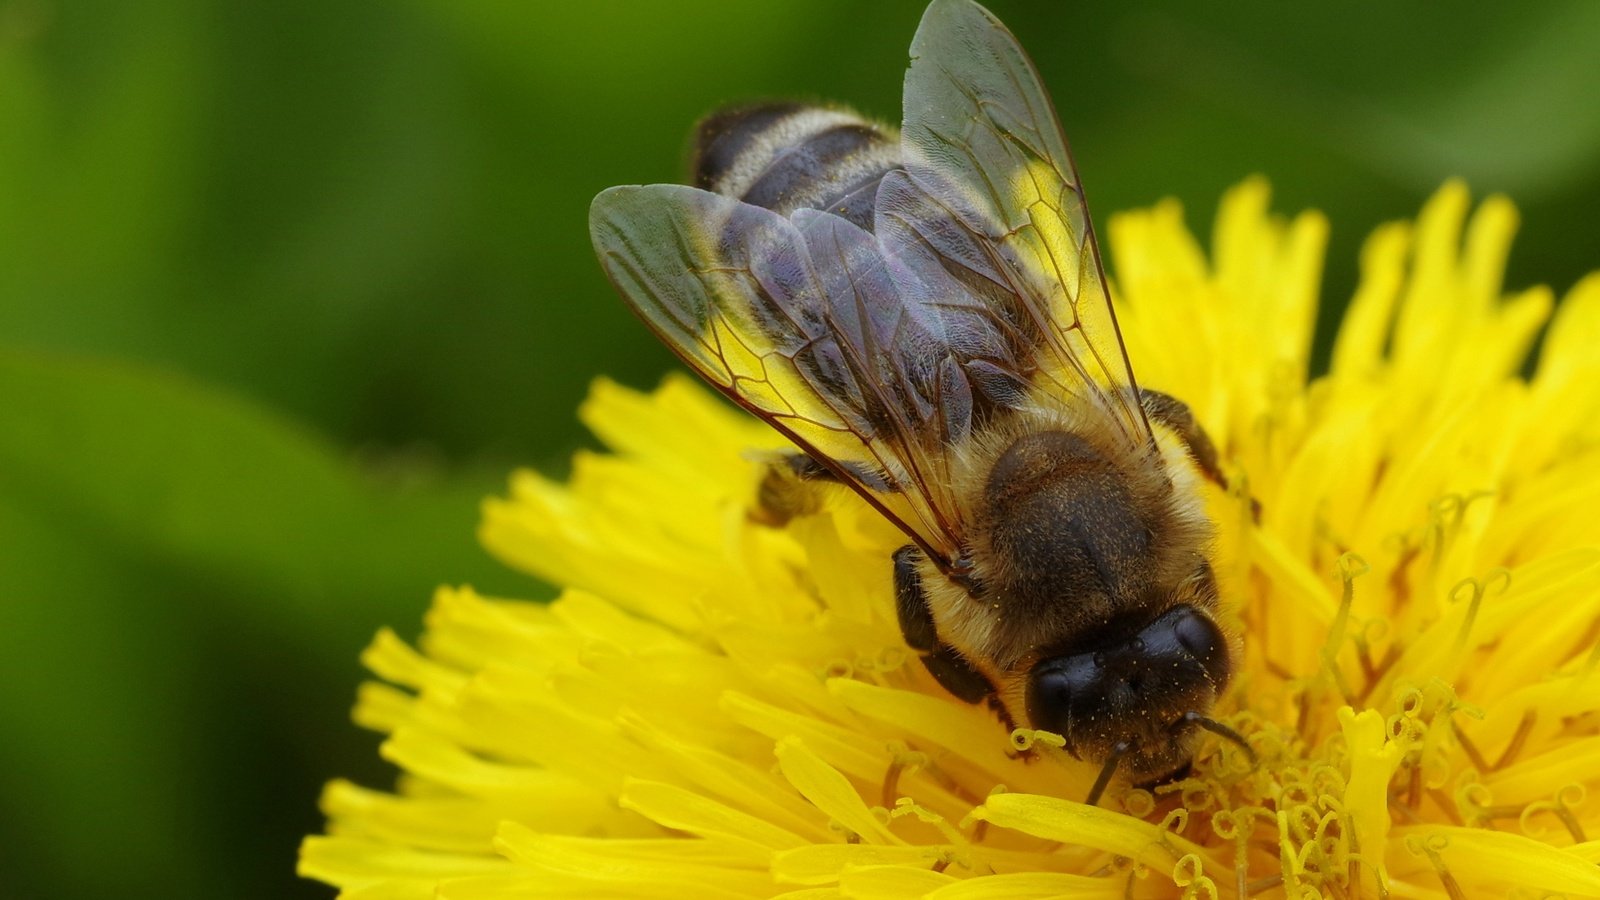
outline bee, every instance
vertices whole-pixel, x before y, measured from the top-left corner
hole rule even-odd
[[[591,207],[590,230],[602,267],[623,298],[666,345],[716,389],[787,437],[801,451],[778,464],[761,493],[762,515],[776,522],[804,509],[781,484],[831,480],[846,485],[904,533],[908,542],[890,560],[900,630],[932,676],[957,699],[992,705],[1006,723],[1060,734],[1070,755],[1102,765],[1089,799],[1094,804],[1118,769],[1137,782],[1169,778],[1187,768],[1199,730],[1211,730],[1249,749],[1241,737],[1207,715],[1229,682],[1234,653],[1216,617],[1220,597],[1209,554],[1214,529],[1202,506],[1201,480],[1224,481],[1213,444],[1182,401],[1138,386],[1123,347],[1082,189],[1052,105],[1030,60],[1005,26],[971,0],[936,0],[927,8],[911,46],[899,131],[844,110],[796,104],[744,105],[713,114],[697,128],[693,185],[621,186],[600,193]]]

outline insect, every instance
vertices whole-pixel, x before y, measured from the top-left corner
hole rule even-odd
[[[1095,803],[1118,768],[1137,781],[1170,777],[1188,765],[1199,728],[1248,744],[1208,714],[1229,680],[1234,653],[1216,619],[1218,588],[1208,556],[1213,529],[1200,499],[1201,478],[1223,481],[1215,449],[1184,403],[1137,386],[1122,344],[1081,187],[1052,106],[1033,65],[1005,26],[971,0],[936,0],[927,8],[911,47],[899,132],[842,110],[792,104],[735,107],[707,118],[698,129],[694,185],[623,186],[600,193],[591,209],[591,235],[603,268],[621,295],[663,342],[718,390],[786,436],[801,450],[774,468],[762,493],[763,515],[779,520],[796,512],[783,485],[842,481],[903,531],[909,542],[892,557],[898,619],[906,641],[945,690],[966,702],[989,702],[1005,720],[1062,735],[1067,752],[1103,766],[1089,799]]]

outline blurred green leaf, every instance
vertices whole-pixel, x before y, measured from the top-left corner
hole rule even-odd
[[[293,835],[318,826],[312,802],[321,781],[336,770],[378,775],[372,759],[329,760],[326,750],[347,725],[359,647],[385,622],[417,622],[434,583],[469,581],[528,594],[537,588],[505,573],[478,551],[473,538],[479,497],[499,486],[500,472],[375,478],[311,435],[232,396],[137,366],[28,352],[0,351],[0,396],[7,398],[0,431],[0,580],[6,587],[6,627],[0,630],[0,707],[8,711],[5,742],[0,742],[0,806],[24,815],[14,828],[38,870],[91,897],[124,894],[128,884],[167,884],[167,896],[198,894],[170,881],[178,873],[220,895],[236,894],[254,883],[292,883]],[[85,840],[96,843],[97,865],[77,865]],[[254,847],[242,872],[234,843]],[[197,765],[209,754],[223,755],[220,765]],[[261,809],[239,809],[245,797],[259,800]]]
[[[191,812],[181,800],[192,795],[196,782],[180,739],[196,739],[173,698],[185,690],[177,661],[191,635],[173,609],[147,602],[169,587],[141,562],[85,542],[83,533],[5,495],[0,498],[0,581],[6,593],[0,639],[0,708],[5,709],[4,739],[0,741],[0,839],[10,848],[5,883],[8,896],[115,896],[132,883],[162,884],[169,896],[198,896],[207,877],[220,874],[202,858],[180,867],[163,861],[185,858],[191,845],[180,820]]]
[[[256,593],[283,594],[282,602],[261,608],[246,604],[233,612],[280,621],[293,628],[322,622],[329,614],[329,603],[367,602],[391,589],[414,593],[443,578],[504,577],[475,547],[476,499],[498,488],[502,472],[472,472],[445,483],[425,470],[415,473],[419,485],[385,485],[366,474],[307,431],[224,392],[128,364],[26,352],[0,352],[0,394],[8,398],[6,416],[0,423],[0,490],[8,496],[70,515],[102,536],[147,558],[220,573],[256,586]]]
[[[1394,7],[1373,18],[1332,7],[1291,14],[1299,27],[1270,43],[1250,30],[1269,31],[1282,13],[1236,5],[1232,21],[1183,10],[1137,14],[1127,18],[1119,41],[1123,58],[1138,72],[1265,128],[1274,151],[1285,136],[1299,136],[1362,166],[1370,176],[1414,190],[1431,191],[1447,174],[1464,177],[1480,188],[1509,192],[1527,204],[1593,176],[1600,159],[1600,109],[1585,101],[1600,91],[1600,66],[1594,65],[1594,37],[1600,33],[1600,5],[1552,3],[1535,7],[1482,8],[1467,16],[1440,15],[1426,44],[1405,28],[1407,12]],[[1485,30],[1497,35],[1492,44],[1474,46]],[[1381,65],[1385,55],[1404,64]]]

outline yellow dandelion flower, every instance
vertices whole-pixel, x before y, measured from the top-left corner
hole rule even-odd
[[[1600,724],[1600,354],[1600,277],[1586,278],[1562,302],[1529,378],[1523,362],[1556,305],[1543,287],[1503,297],[1502,272],[1517,217],[1509,201],[1493,197],[1472,212],[1464,186],[1447,184],[1412,223],[1381,227],[1362,250],[1360,285],[1338,332],[1328,375],[1307,379],[1326,225],[1314,212],[1286,221],[1268,213],[1268,187],[1252,180],[1225,197],[1209,255],[1188,233],[1173,202],[1112,219],[1108,237],[1125,340],[1142,382],[1185,397],[1263,509],[1258,524],[1241,498],[1215,493],[1225,617],[1243,641],[1237,676],[1216,714],[1247,737],[1258,762],[1228,742],[1207,737],[1187,778],[1149,790],[1116,786],[1098,809],[1081,803],[1098,767],[1070,759],[1047,733],[1006,733],[991,713],[948,696],[906,649],[896,623],[888,557],[904,540],[860,500],[841,491],[823,511],[775,529],[750,520],[760,470],[749,449],[774,446],[771,432],[679,377],[646,395],[600,381],[580,413],[610,452],[579,455],[568,484],[523,472],[486,508],[481,538],[506,563],[566,588],[548,606],[441,589],[416,649],[383,632],[364,657],[379,679],[361,688],[356,721],[388,735],[381,752],[403,772],[393,793],[334,781],[322,797],[329,833],[305,841],[299,869],[355,898],[647,897],[960,898],[1600,896]]]

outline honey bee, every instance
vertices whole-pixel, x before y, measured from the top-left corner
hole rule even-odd
[[[841,481],[902,531],[909,542],[891,557],[897,614],[906,641],[940,685],[964,702],[989,702],[1006,722],[1062,735],[1068,753],[1103,766],[1089,799],[1095,803],[1118,768],[1135,781],[1168,778],[1187,767],[1200,728],[1246,743],[1208,714],[1229,680],[1234,652],[1217,622],[1218,588],[1209,557],[1213,528],[1201,503],[1201,478],[1224,483],[1215,447],[1182,402],[1137,386],[1120,337],[1082,189],[1052,105],[1030,60],[1005,26],[971,0],[934,0],[911,45],[899,132],[844,110],[794,104],[735,107],[709,116],[696,132],[696,185],[622,186],[602,192],[591,206],[591,237],[604,270],[627,303],[678,356],[727,397],[767,422],[801,449],[770,475],[759,514],[778,521],[797,512],[782,482]]]

